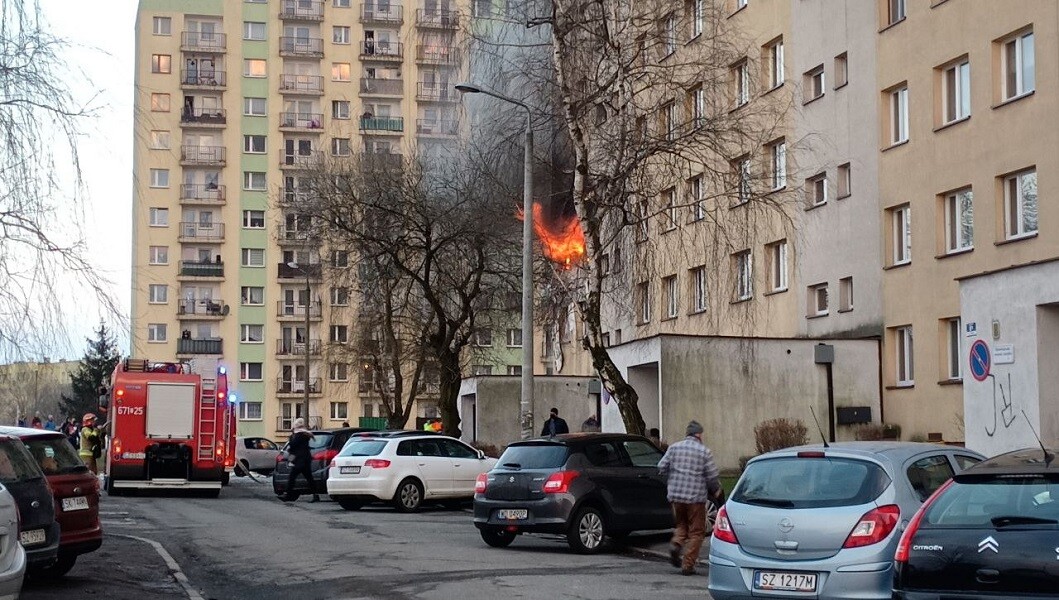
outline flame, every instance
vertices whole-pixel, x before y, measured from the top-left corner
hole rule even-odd
[[[586,246],[583,232],[578,219],[576,215],[562,219],[550,225],[542,216],[543,209],[539,203],[533,203],[533,222],[534,230],[541,242],[545,256],[549,259],[568,269],[585,255]],[[523,212],[520,207],[517,212],[518,219],[522,220]]]

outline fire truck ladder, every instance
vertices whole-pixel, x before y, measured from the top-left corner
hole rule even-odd
[[[202,378],[202,388],[199,406],[199,435],[198,460],[214,459],[214,450],[217,435],[216,424],[217,401],[216,394],[216,379]]]

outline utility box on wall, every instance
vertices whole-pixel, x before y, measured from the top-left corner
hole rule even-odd
[[[837,415],[837,423],[840,425],[849,425],[871,423],[871,406],[858,406],[856,407],[839,407],[836,409]]]

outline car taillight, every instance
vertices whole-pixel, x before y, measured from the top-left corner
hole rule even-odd
[[[554,473],[546,479],[543,488],[543,493],[567,493],[571,482],[581,474],[577,471],[569,470],[565,470]]]
[[[115,458],[120,458],[122,450],[122,443],[120,438],[114,438],[111,442],[112,453]]]
[[[713,532],[713,537],[721,541],[734,544],[739,544],[738,540],[727,514],[726,506],[722,506],[719,510],[716,517]]]
[[[275,462],[278,464],[284,460],[284,456],[282,452],[276,455],[276,457]]]
[[[330,461],[337,456],[338,452],[337,450],[322,450],[318,451],[312,455],[312,459],[315,461],[329,462]]]
[[[912,543],[912,540],[920,525],[925,513],[932,504],[939,496],[943,492],[952,484],[953,480],[950,479],[938,489],[926,500],[913,517],[903,533],[898,544],[895,554],[895,561],[901,563],[907,563]]]
[[[799,458],[825,458],[826,456],[823,451],[803,451],[799,452],[795,455]]]
[[[477,476],[474,490],[476,494],[482,494],[486,492],[487,486],[488,478],[487,474],[483,473]]]
[[[871,510],[863,515],[848,536],[843,546],[845,548],[855,548],[875,544],[885,539],[895,528],[900,518],[900,508],[896,505],[885,505]]]
[[[390,467],[391,461],[383,459],[369,459],[365,461],[364,466],[367,467],[381,469]]]

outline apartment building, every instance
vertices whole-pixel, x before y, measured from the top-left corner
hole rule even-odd
[[[132,311],[132,352],[154,360],[219,358],[234,376],[241,435],[281,436],[303,412],[304,396],[308,390],[310,425],[328,427],[382,414],[370,372],[341,350],[355,340],[356,310],[354,294],[328,274],[351,268],[350,255],[343,249],[320,248],[307,232],[313,216],[300,213],[299,174],[323,162],[362,153],[380,161],[396,162],[417,146],[449,143],[457,137],[458,96],[452,88],[464,63],[459,33],[472,13],[462,4],[445,0],[325,0],[140,0],[136,26],[137,56],[135,96]],[[427,397],[416,410],[417,416],[434,416],[435,401]]]

